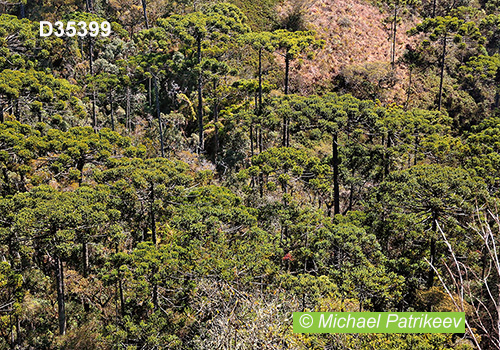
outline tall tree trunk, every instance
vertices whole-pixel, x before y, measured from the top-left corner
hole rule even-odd
[[[264,178],[262,173],[260,173],[259,176],[259,192],[260,198],[263,198],[264,186]]]
[[[252,117],[251,116],[249,127],[250,149],[250,151],[251,159],[254,155],[254,142],[257,142],[258,133],[257,129],[256,131],[255,141],[254,139],[254,126],[256,118]],[[260,109],[258,101],[258,92],[256,92],[254,96],[254,102],[255,104],[254,113],[257,118],[259,114],[259,109]]]
[[[198,119],[199,139],[198,154],[202,154],[204,150],[203,129],[203,111],[202,88],[202,82],[201,59],[201,38],[197,38],[197,61],[199,66],[198,80],[197,84],[198,102]]]
[[[340,213],[339,184],[339,167],[338,144],[338,140],[337,133],[334,133],[332,143],[332,157],[333,175],[334,197],[334,215],[338,214]]]
[[[127,85],[126,94],[126,114],[127,128],[130,133],[131,126],[130,115],[130,104],[131,106],[130,99],[131,101],[130,95],[131,95],[130,91],[130,87],[131,86]]]
[[[154,186],[155,185],[151,184],[150,191],[150,211],[151,225],[152,237],[152,241],[156,247],[157,244],[156,229],[156,224],[154,212],[154,201],[155,199]]]
[[[26,13],[25,9],[25,5],[22,1],[20,4],[20,19],[24,19],[26,16],[25,11]]]
[[[154,88],[155,92],[156,112],[157,116],[159,125],[160,142],[161,152],[161,157],[164,157],[164,141],[163,128],[162,124],[160,111],[159,96],[158,85],[156,76],[154,76]]]
[[[82,244],[82,253],[83,277],[87,278],[89,273],[89,258],[88,243],[86,237],[83,237]]]
[[[251,120],[250,125],[250,131],[249,129],[250,135],[250,151],[251,159],[254,155],[254,141],[253,128],[254,130],[253,124],[253,120]]]
[[[93,87],[92,90],[92,125],[95,132],[97,132],[97,126],[96,111],[95,104],[96,96],[95,87]],[[90,73],[92,77],[94,77],[93,62],[93,41],[91,37],[89,35],[89,63]]]
[[[262,140],[262,126],[260,125],[258,129],[258,135],[257,140],[259,152],[259,154],[262,153],[263,149]],[[259,190],[260,198],[264,197],[263,196],[264,186],[264,177],[262,172],[260,172],[259,177]]]
[[[109,95],[110,101],[110,109],[111,125],[112,131],[115,131],[114,115],[113,98],[113,94],[111,90],[110,91]]]
[[[148,104],[150,109],[152,109],[152,79],[150,78],[148,78]]]
[[[283,147],[287,147],[287,118],[285,114],[284,113],[282,122],[283,124],[283,130],[282,141],[282,145]]]
[[[214,124],[215,128],[214,133],[215,142],[213,160],[214,158],[214,163],[217,164],[218,158],[219,141],[218,136],[218,99],[216,90],[217,86],[217,84],[216,80],[214,80],[213,85],[215,97],[214,100],[214,107],[213,105],[214,111]]]
[[[158,302],[158,285],[156,281],[154,276],[158,271],[157,267],[155,266],[152,271],[153,275],[152,279],[153,279],[152,283],[153,283],[152,293],[152,297],[153,301],[154,311],[157,311],[159,303]]]
[[[387,137],[387,141],[386,148],[384,156],[384,178],[388,176],[390,171],[390,149],[392,145],[392,134],[393,133],[389,132]]]
[[[86,163],[85,159],[83,158],[79,158],[76,165],[76,168],[80,173],[81,176],[79,178],[79,184],[80,186],[83,180],[83,169]]]
[[[120,274],[119,276],[119,292],[121,311],[121,316],[124,317],[125,315],[125,302],[124,297],[122,279]]]
[[[154,184],[151,184],[150,193],[150,210],[151,222],[152,240],[156,248],[157,245],[156,226],[154,207],[155,194],[154,189]],[[157,268],[155,266],[152,271],[153,273],[152,282],[153,286],[152,295],[154,310],[155,312],[158,308],[158,286],[154,276],[157,272]]]
[[[352,182],[350,186],[350,190],[349,199],[348,209],[345,211],[351,211],[353,206],[354,197],[354,193],[355,189],[354,182]],[[351,177],[354,178],[355,173],[355,169],[353,168],[351,171]]]
[[[418,151],[419,143],[419,139],[417,135],[415,139],[414,152],[414,164],[412,165],[417,165]]]
[[[4,123],[5,119],[4,121],[4,103],[2,102],[0,102],[0,123]]]
[[[14,113],[16,120],[19,120],[17,121],[21,122],[20,115],[19,103],[19,99],[18,97],[15,101],[15,113]]]
[[[290,122],[289,118],[287,118],[287,122],[286,135],[286,146],[289,147],[290,147]]]
[[[329,217],[331,217],[331,214],[332,202],[328,201],[327,203],[326,201],[327,215]]]
[[[285,84],[284,91],[285,95],[289,95],[289,72],[290,60],[288,54],[288,52],[286,52],[285,57]],[[285,114],[283,117],[283,139],[282,144],[285,148],[289,146],[289,139],[288,132],[289,134],[288,125],[288,119]]]
[[[64,279],[63,263],[59,256],[56,256],[56,272],[57,294],[58,309],[58,313],[59,335],[65,335],[66,331],[66,326],[65,303]]]
[[[430,263],[433,267],[436,260],[436,247],[437,225],[437,221],[438,217],[436,212],[434,211],[432,214],[432,226],[431,230],[430,249]],[[429,288],[433,287],[435,273],[433,268],[430,268],[429,273],[427,284],[428,289]]]
[[[284,91],[285,95],[288,95],[289,93],[289,72],[290,60],[287,51],[285,58],[285,82]]]
[[[258,97],[258,115],[260,116],[262,113],[262,107],[263,109],[262,100],[263,95],[262,80],[262,48],[263,47],[259,48],[259,52],[258,77],[259,82]]]
[[[257,117],[261,115],[263,110],[262,100],[263,96],[262,97],[263,92],[262,83],[262,48],[263,47],[259,48],[258,61],[258,102],[256,110]],[[251,157],[253,157],[254,153],[253,132],[254,126],[254,122],[252,119],[250,127],[251,149]],[[259,140],[258,139],[259,135],[259,131],[257,129],[256,132],[256,141],[257,145],[259,144]]]
[[[438,111],[441,111],[442,103],[442,95],[443,85],[445,66],[446,48],[447,38],[447,34],[445,33],[443,40],[443,49],[441,61],[440,83],[439,88],[438,107]]]
[[[262,131],[262,127],[263,126],[259,125],[258,132],[258,145],[259,153],[262,153],[263,151],[263,142]]]
[[[141,0],[141,2],[143,10],[143,14],[145,22],[146,29],[149,29],[149,25],[148,20],[146,8],[146,0]]]
[[[83,237],[82,246],[82,252],[83,258],[82,256],[83,270],[83,277],[87,279],[89,272],[89,258],[88,243],[86,237]],[[90,310],[89,304],[86,299],[83,303],[84,309],[84,310],[87,314]]]
[[[433,5],[432,8],[432,18],[435,18],[436,16],[436,10],[437,4],[437,0],[433,0],[432,5]]]
[[[395,3],[394,7],[394,11],[393,30],[392,51],[392,56],[391,60],[392,68],[395,68],[395,59],[396,43],[397,23],[397,3]]]

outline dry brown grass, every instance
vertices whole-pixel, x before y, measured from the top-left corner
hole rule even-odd
[[[384,21],[389,15],[386,11],[364,0],[314,0],[311,6],[305,11],[306,21],[326,42],[325,48],[319,52],[313,61],[294,62],[293,86],[296,92],[305,93],[311,93],[321,86],[327,87],[336,75],[346,67],[360,65],[370,62],[390,63],[391,45],[388,28],[384,25]],[[408,37],[406,32],[416,24],[416,18],[405,16],[398,26],[397,39],[396,59],[403,54],[407,43],[413,43],[414,39]],[[388,95],[386,102],[403,102],[407,81],[407,74],[405,66],[397,69],[398,83]],[[285,11],[290,5],[285,4],[281,11]]]

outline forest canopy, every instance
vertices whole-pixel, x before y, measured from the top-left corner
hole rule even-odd
[[[500,349],[500,220],[498,209],[500,194],[500,13],[498,0],[478,1],[310,1],[241,0],[226,2],[142,0],[16,1],[0,2],[0,349],[485,349]],[[294,334],[292,327],[293,311],[464,312],[468,323],[464,334]],[[40,21],[110,23],[110,36],[39,36]],[[321,27],[311,18],[329,19],[328,11],[353,11],[359,24],[346,17],[335,19],[335,25]],[[358,26],[366,21],[364,29],[374,42],[365,42]],[[361,62],[356,54],[367,50],[373,59]],[[375,47],[381,31],[385,47]]]

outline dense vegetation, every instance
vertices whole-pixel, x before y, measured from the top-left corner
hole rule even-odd
[[[123,0],[75,2],[71,0],[35,2],[0,1],[0,333],[0,349],[489,349],[500,349],[500,247],[498,201],[500,194],[500,17],[499,1],[390,1],[373,4],[386,14],[391,61],[384,65],[367,63],[364,67],[346,67],[332,80],[309,86],[310,94],[300,94],[301,65],[313,59],[328,44],[307,21],[307,1],[280,3],[271,0],[218,2],[143,0],[139,3]],[[292,311],[464,311],[468,317],[467,334],[292,334]],[[108,37],[39,37],[40,20],[112,21],[113,34]],[[396,55],[401,21],[416,20],[402,56]]]

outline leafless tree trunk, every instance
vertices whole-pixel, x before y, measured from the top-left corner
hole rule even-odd
[[[111,125],[112,131],[115,131],[114,113],[113,100],[113,94],[111,90],[109,94],[110,102],[110,113]]]
[[[447,36],[445,33],[443,40],[443,48],[441,62],[440,83],[439,89],[438,104],[438,111],[441,111],[442,105],[442,98],[443,86],[444,76],[445,66],[446,50]]]
[[[258,99],[258,114],[261,115],[262,111],[262,92],[263,94],[262,84],[262,46],[259,50],[259,59],[258,68],[259,72],[258,73],[259,82]]]
[[[282,143],[283,147],[289,147],[289,123],[288,118],[284,113],[283,118],[283,139]],[[289,75],[290,61],[289,57],[288,52],[286,52],[285,57],[285,84],[284,91],[285,95],[289,95]]]
[[[165,157],[164,152],[164,142],[163,127],[161,117],[159,99],[159,92],[158,88],[157,77],[155,76],[153,80],[154,80],[155,99],[156,107],[156,112],[158,120],[159,126],[160,141],[161,153],[161,157]]]
[[[500,349],[500,294],[498,282],[500,278],[500,260],[499,256],[500,230],[500,220],[499,215],[490,211],[482,212],[477,210],[476,224],[471,229],[476,235],[478,246],[475,248],[481,248],[486,256],[482,262],[487,266],[483,270],[467,265],[466,261],[457,257],[455,250],[438,223],[437,228],[447,246],[450,255],[448,260],[443,262],[445,273],[440,273],[433,262],[427,261],[437,276],[443,287],[459,312],[465,312],[467,307],[472,308],[472,315],[466,319],[465,323],[468,335],[479,350],[483,347],[489,349]],[[480,343],[478,336],[482,339]]]
[[[215,80],[213,81],[214,95],[214,103],[213,107],[214,111],[214,128],[215,126],[214,135],[215,144],[214,147],[214,154],[213,156],[214,162],[217,166],[218,159],[219,143],[219,137],[218,132],[219,134],[218,125],[218,106],[217,85],[217,81]],[[251,133],[250,137],[251,141],[251,151],[253,155],[253,144],[252,125],[251,128]]]
[[[198,74],[197,90],[198,100],[198,117],[199,139],[198,154],[202,154],[204,150],[203,127],[203,104],[202,89],[202,85],[201,56],[201,38],[197,38],[197,62],[200,66],[200,70]]]
[[[392,54],[391,63],[393,70],[395,67],[395,59],[396,43],[397,23],[397,13],[398,5],[396,2],[394,5],[394,11],[393,26],[392,30],[393,28],[392,48]]]
[[[96,98],[96,94],[95,87],[93,87],[92,90],[92,126],[95,132],[97,132],[97,128],[96,109],[95,102]],[[90,74],[93,78],[94,75],[93,64],[93,41],[91,37],[89,35],[89,60]]]
[[[131,106],[130,99],[130,94],[131,96],[130,90],[130,86],[127,86],[126,93],[126,116],[127,128],[130,133],[131,126],[130,117],[130,104]]]
[[[339,161],[338,142],[337,133],[334,133],[332,140],[332,161],[333,173],[334,207],[334,215],[339,214],[340,212],[340,205],[339,174]]]

